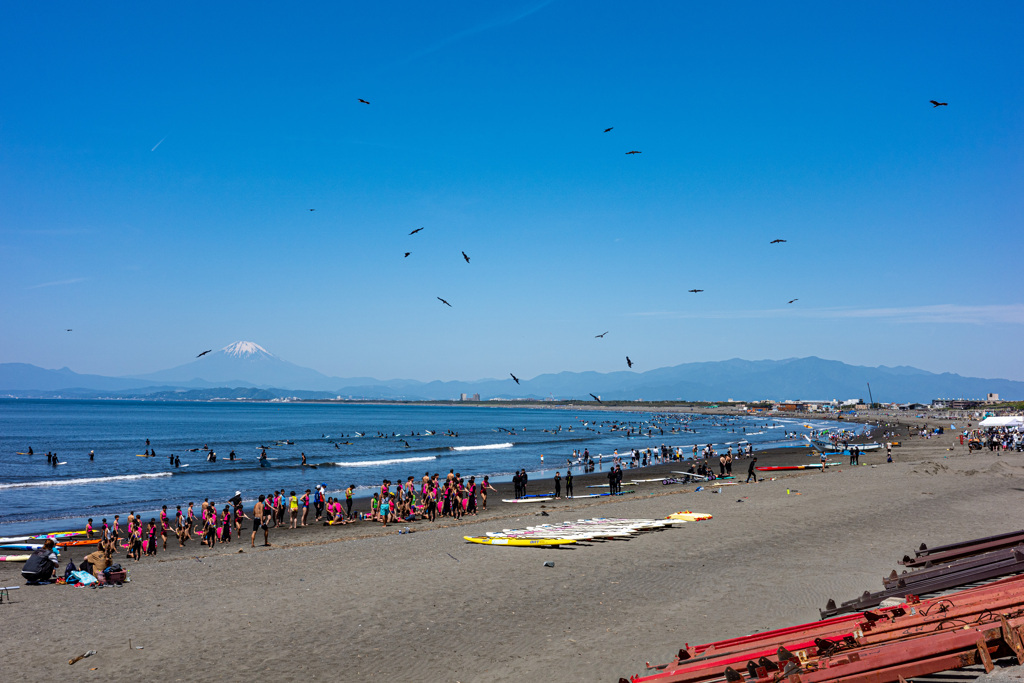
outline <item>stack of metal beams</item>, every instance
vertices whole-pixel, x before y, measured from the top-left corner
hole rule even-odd
[[[707,681],[774,683],[784,680],[794,683],[837,681],[844,683],[885,683],[980,664],[991,672],[993,658],[1013,656],[1024,665],[1024,576],[1015,576],[924,601],[914,598],[902,605],[834,617],[817,622],[681,649],[675,659],[667,664],[647,667],[657,673],[620,679],[620,683],[695,683]]]
[[[894,571],[883,579],[884,590],[877,592],[866,592],[859,597],[837,606],[832,599],[820,613],[823,619],[840,614],[859,611],[877,606],[888,598],[905,598],[912,595],[921,596],[1005,576],[1024,572],[1024,530],[931,548],[923,543],[912,558],[906,554],[900,563],[912,570],[898,574]]]

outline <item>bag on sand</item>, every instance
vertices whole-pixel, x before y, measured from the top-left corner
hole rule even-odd
[[[76,571],[72,573],[78,580],[81,585],[86,586],[95,583],[98,581],[95,576],[90,573],[83,571]]]
[[[71,559],[69,558],[64,574],[65,581],[73,572],[75,572],[77,568]]]

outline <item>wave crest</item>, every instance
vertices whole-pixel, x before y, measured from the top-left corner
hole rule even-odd
[[[30,482],[0,484],[0,489],[61,486],[97,483],[116,481],[121,481],[145,479],[172,476],[173,473],[167,472],[161,473],[153,473],[130,475],[121,475],[105,477],[98,477],[58,480],[53,480]]]

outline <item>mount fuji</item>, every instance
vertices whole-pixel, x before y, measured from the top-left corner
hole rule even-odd
[[[344,381],[286,361],[269,352],[260,345],[250,341],[237,341],[217,351],[203,356],[183,365],[149,374],[132,376],[131,379],[148,380],[161,384],[194,387],[225,387],[298,388],[317,391],[335,391]]]

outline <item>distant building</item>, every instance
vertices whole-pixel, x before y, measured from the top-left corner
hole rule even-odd
[[[467,394],[465,393],[461,393],[460,396],[460,401],[466,401],[467,399]]]
[[[934,399],[931,403],[931,408],[938,409],[946,408],[954,410],[966,410],[974,408],[981,405],[982,401],[974,399]]]
[[[996,403],[1000,402],[1000,398],[998,393],[987,393],[986,403]]]
[[[465,393],[460,393],[460,401],[480,401],[480,394],[476,393],[469,395]]]

